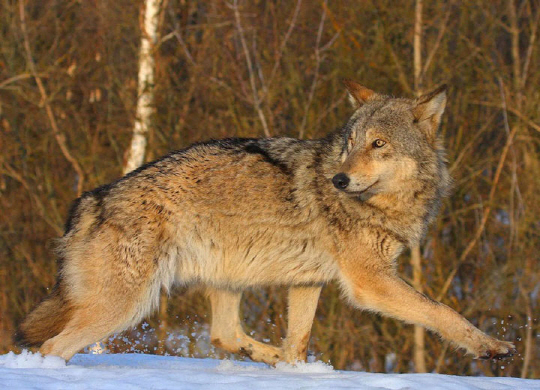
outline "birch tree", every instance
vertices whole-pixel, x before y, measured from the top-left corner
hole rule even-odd
[[[123,172],[125,174],[137,168],[143,164],[146,150],[147,140],[147,134],[149,130],[154,110],[153,103],[154,99],[155,65],[154,48],[158,38],[158,18],[161,7],[161,0],[149,0],[145,1],[144,20],[142,27],[139,60],[138,85],[138,95],[133,135],[126,163]]]

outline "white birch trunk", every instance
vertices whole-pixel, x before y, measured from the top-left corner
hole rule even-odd
[[[158,39],[158,17],[161,5],[161,0],[146,0],[145,4],[144,21],[143,30],[141,36],[141,44],[139,58],[138,89],[138,97],[133,135],[124,171],[125,174],[143,165],[147,142],[147,134],[150,127],[151,118],[154,111],[153,103],[154,99],[155,64],[154,53],[153,51]]]

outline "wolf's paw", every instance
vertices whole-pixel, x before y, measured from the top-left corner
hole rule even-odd
[[[517,353],[517,351],[513,343],[492,339],[489,345],[485,345],[482,349],[480,353],[478,354],[478,358],[484,360],[499,360],[510,357]]]

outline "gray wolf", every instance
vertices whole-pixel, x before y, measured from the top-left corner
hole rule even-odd
[[[316,141],[287,138],[249,139],[226,139],[196,144],[148,164],[114,182],[83,194],[72,206],[63,237],[58,239],[56,251],[60,266],[56,284],[51,294],[26,317],[15,336],[22,345],[41,346],[40,353],[60,356],[67,360],[86,346],[136,324],[156,308],[161,288],[168,290],[173,284],[204,286],[211,302],[212,312],[211,341],[220,348],[267,363],[304,361],[314,315],[322,286],[331,281],[338,281],[344,296],[357,308],[377,312],[428,328],[477,358],[502,358],[514,354],[514,345],[488,336],[450,308],[414,290],[396,274],[396,260],[405,247],[417,244],[425,233],[451,183],[438,130],[446,102],[445,86],[416,99],[394,98],[379,94],[348,79],[345,83],[356,109],[343,127]],[[260,343],[245,334],[238,313],[242,291],[249,287],[280,285],[289,287],[287,338],[280,347]]]

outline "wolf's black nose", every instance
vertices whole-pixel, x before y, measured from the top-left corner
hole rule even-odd
[[[332,181],[334,185],[337,189],[343,190],[344,189],[349,185],[350,181],[349,177],[345,174],[343,173],[339,173],[333,177]]]

